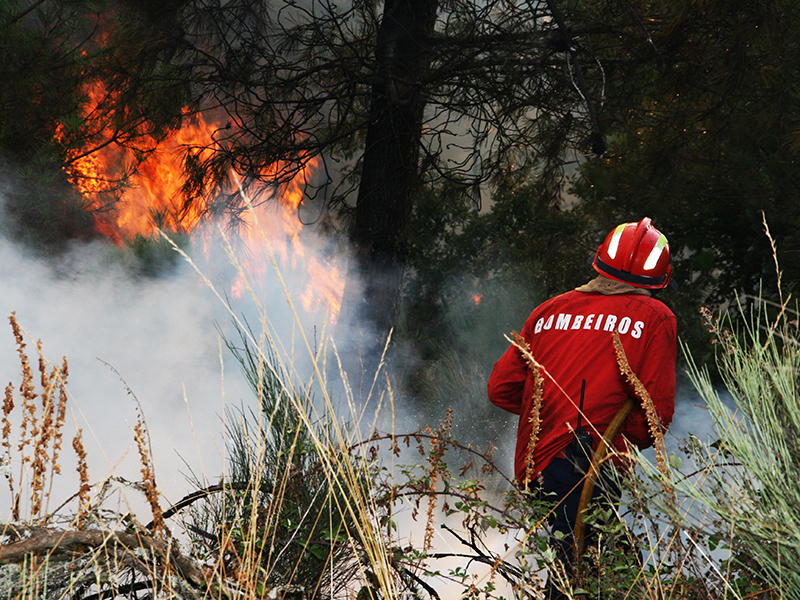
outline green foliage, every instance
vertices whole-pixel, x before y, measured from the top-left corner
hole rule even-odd
[[[299,586],[309,598],[331,598],[342,592],[359,573],[358,558],[354,551],[354,528],[339,496],[342,492],[341,485],[330,480],[320,459],[320,450],[299,414],[299,410],[310,410],[311,397],[290,399],[287,395],[295,393],[286,383],[277,361],[264,361],[263,354],[255,350],[246,335],[241,334],[242,346],[226,342],[238,360],[259,402],[258,411],[241,410],[229,412],[227,421],[229,468],[221,497],[210,497],[206,506],[194,510],[194,531],[203,533],[193,536],[196,550],[218,561],[218,569],[242,583],[258,581],[263,593],[286,586]],[[325,576],[333,569],[337,577]]]
[[[41,164],[47,162],[40,157],[54,158],[57,152],[52,140],[57,121],[76,117],[81,104],[80,87],[83,66],[86,62],[83,52],[91,50],[91,44],[85,43],[86,33],[91,30],[92,2],[61,5],[46,1],[29,13],[28,6],[35,3],[10,0],[0,6],[0,78],[4,83],[0,92],[0,104],[3,108],[0,123],[0,152],[2,156],[23,162],[37,161]]]
[[[768,586],[740,563],[708,555],[720,547],[721,537],[683,529],[673,524],[661,526],[666,514],[655,508],[661,504],[654,489],[640,486],[629,507],[590,508],[585,519],[595,529],[597,544],[590,544],[571,575],[566,573],[551,543],[547,519],[558,499],[522,493],[496,470],[491,447],[485,453],[472,445],[464,446],[453,437],[451,415],[437,429],[423,428],[413,434],[373,436],[369,445],[389,444],[402,476],[380,470],[377,489],[388,511],[383,525],[395,524],[406,506],[410,506],[417,530],[426,529],[422,541],[408,547],[398,540],[394,564],[401,578],[417,572],[430,587],[444,581],[463,598],[538,598],[539,593],[556,593],[569,600],[588,597],[609,600],[628,598],[690,600],[741,598],[759,592],[763,596]],[[478,575],[477,565],[490,567],[488,574]],[[444,543],[431,542],[436,537],[444,537]]]
[[[638,2],[624,1],[603,3],[573,2],[573,27],[588,31],[581,41],[596,54],[599,67],[591,71],[591,79],[607,94],[599,117],[610,148],[602,158],[591,158],[581,165],[574,191],[584,200],[585,210],[606,228],[647,214],[666,233],[673,249],[675,276],[681,286],[682,305],[721,304],[735,293],[758,294],[762,281],[766,290],[775,290],[769,247],[759,228],[763,210],[782,249],[779,255],[790,290],[800,281],[798,187],[797,171],[798,93],[800,78],[800,23],[795,2],[784,0],[729,2],[713,0],[703,2],[677,1]]]
[[[47,0],[43,2],[11,0],[0,5],[0,80],[4,82],[0,95],[0,161],[12,173],[3,173],[3,178],[13,180],[13,189],[6,195],[6,206],[17,236],[40,249],[52,250],[71,239],[89,239],[98,235],[90,212],[113,210],[120,190],[139,162],[148,156],[167,132],[180,125],[189,98],[187,72],[172,63],[182,32],[175,21],[184,2],[108,2],[89,0]],[[136,164],[118,165],[120,175],[108,182],[79,162],[99,150],[132,149]],[[106,192],[83,198],[79,188],[101,189]]]
[[[722,526],[734,536],[731,546],[738,565],[757,570],[785,598],[800,598],[800,490],[797,485],[800,460],[800,397],[798,393],[798,372],[800,357],[795,313],[789,313],[784,305],[777,316],[770,316],[766,307],[760,302],[758,308],[738,337],[725,327],[726,321],[711,323],[720,345],[718,359],[726,388],[737,409],[731,410],[710,382],[707,373],[694,367],[691,372],[692,380],[708,406],[720,441],[717,448],[705,446],[696,439],[693,443],[706,480],[701,488],[686,490],[720,516]]]
[[[505,335],[520,329],[535,306],[549,297],[585,283],[596,274],[587,263],[600,241],[586,233],[588,225],[578,211],[557,210],[542,202],[535,184],[520,188],[501,191],[494,195],[485,210],[478,211],[460,188],[447,186],[430,189],[417,199],[408,255],[409,269],[404,285],[400,313],[399,339],[413,348],[414,358],[407,366],[411,390],[431,404],[461,406],[471,398],[478,398],[485,405],[485,385],[491,365],[509,347]]]
[[[134,239],[126,241],[125,248],[132,254],[133,259],[131,267],[140,274],[149,277],[156,277],[175,268],[181,256],[176,253],[172,244],[161,237],[148,237],[137,234]],[[171,241],[180,247],[184,248],[189,245],[190,239],[188,234],[180,232],[168,232]]]
[[[91,31],[94,2],[73,3],[36,3],[11,0],[0,5],[0,107],[0,163],[3,171],[5,203],[13,233],[40,249],[58,247],[67,239],[87,239],[94,235],[93,221],[85,212],[86,206],[78,194],[71,190],[62,169],[65,157],[61,143],[57,138],[59,123],[69,124],[64,131],[77,125],[83,100],[81,94],[85,65],[94,51],[92,43],[87,39],[87,32]]]

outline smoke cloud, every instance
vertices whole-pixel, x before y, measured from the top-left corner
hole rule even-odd
[[[188,474],[213,483],[223,474],[225,457],[224,418],[227,408],[254,407],[255,398],[221,336],[238,343],[233,317],[224,304],[229,301],[236,316],[260,331],[259,317],[246,291],[240,301],[231,297],[230,286],[236,274],[223,250],[219,232],[209,231],[196,235],[190,255],[218,289],[222,299],[216,296],[191,265],[182,260],[156,278],[134,274],[123,250],[108,242],[74,243],[59,257],[37,257],[29,248],[12,240],[6,233],[0,235],[0,314],[5,325],[0,325],[0,383],[14,385],[17,404],[22,371],[8,319],[12,312],[28,335],[26,351],[36,370],[35,340],[41,340],[44,356],[55,365],[65,356],[69,364],[69,398],[62,459],[64,475],[56,479],[50,510],[78,490],[74,456],[70,444],[76,426],[82,429],[92,484],[112,475],[132,481],[141,480],[141,468],[132,430],[141,409],[151,441],[157,481],[165,506],[193,490]],[[285,347],[300,372],[310,363],[282,286],[273,271],[252,275],[260,301],[269,302],[269,328]],[[297,305],[298,313],[312,345],[323,330],[328,308],[319,305],[309,313]],[[284,275],[290,293],[300,295],[308,276],[289,269]],[[0,493],[0,514],[8,516],[11,504],[10,493]],[[308,239],[305,260],[321,255],[313,239]],[[11,457],[15,481],[19,476],[19,457]]]
[[[157,277],[144,277],[133,272],[123,250],[108,242],[75,243],[58,257],[40,257],[7,235],[0,235],[0,316],[5,324],[12,311],[29,335],[27,353],[35,361],[35,340],[41,339],[45,356],[54,364],[66,355],[70,368],[69,385],[70,397],[63,455],[64,475],[56,482],[50,509],[78,490],[70,442],[76,425],[83,430],[92,483],[113,475],[135,482],[142,477],[132,431],[140,404],[150,437],[157,480],[165,506],[195,489],[186,476],[190,473],[213,484],[225,471],[224,413],[230,408],[254,405],[254,396],[220,335],[239,340],[224,301],[230,300],[234,313],[260,331],[259,316],[246,292],[240,301],[229,294],[236,274],[224,252],[219,233],[212,230],[196,234],[190,255],[224,298],[218,298],[191,265],[182,260]],[[494,461],[509,474],[512,469],[517,419],[490,405],[484,393],[490,367],[508,345],[502,335],[520,327],[532,306],[508,306],[508,299],[529,297],[506,289],[487,309],[490,320],[457,318],[452,325],[461,346],[477,349],[467,362],[454,355],[431,368],[438,387],[435,401],[423,409],[407,390],[397,389],[395,424],[397,432],[410,432],[421,426],[438,424],[450,406],[455,410],[455,438],[484,448],[490,442],[499,448]],[[273,270],[255,275],[257,301],[266,303],[270,329],[300,372],[306,374],[310,361],[299,334],[301,326],[315,350],[326,328],[326,307],[318,306],[309,313],[295,304],[301,322],[297,324],[286,295]],[[710,420],[695,391],[684,385],[680,394],[669,440],[673,447],[691,431],[702,440],[713,438]],[[0,384],[19,386],[21,369],[9,326],[0,324]],[[297,301],[307,283],[307,273],[289,269],[283,272],[291,300]],[[302,260],[330,256],[330,241],[311,236],[303,240],[308,254]],[[11,494],[0,492],[0,515],[9,515]],[[150,520],[142,499],[128,493],[129,500]],[[465,302],[474,307],[474,289],[464,289]],[[391,426],[386,415],[378,424],[386,431]],[[337,345],[342,346],[344,331],[337,328]],[[344,406],[342,418],[349,419],[349,407]],[[494,296],[483,290],[485,304]],[[365,414],[364,423],[372,423],[372,414]],[[400,349],[412,355],[413,347]],[[15,479],[20,466],[13,464]]]

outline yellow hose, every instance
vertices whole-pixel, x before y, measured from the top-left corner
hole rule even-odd
[[[574,533],[573,558],[573,564],[578,564],[583,553],[585,538],[585,524],[583,518],[583,513],[587,508],[595,487],[599,470],[607,454],[612,441],[635,405],[635,399],[628,398],[608,426],[593,456],[584,484],[578,508],[577,516]]]

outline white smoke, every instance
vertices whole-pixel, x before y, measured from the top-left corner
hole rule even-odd
[[[50,503],[50,510],[78,490],[74,454],[70,446],[75,424],[82,429],[92,483],[99,482],[112,475],[132,481],[141,481],[141,467],[132,429],[137,420],[139,402],[151,441],[157,482],[164,508],[194,489],[189,473],[215,483],[224,472],[225,446],[223,418],[227,409],[243,405],[254,408],[254,396],[219,332],[235,343],[239,341],[224,300],[229,294],[231,268],[218,235],[199,243],[193,257],[224,298],[217,297],[194,269],[182,259],[169,273],[158,277],[139,277],[127,267],[121,250],[108,242],[76,243],[59,258],[39,258],[4,235],[0,241],[0,384],[13,384],[18,405],[21,368],[8,318],[12,312],[32,340],[26,340],[28,355],[36,369],[35,341],[41,339],[44,356],[55,365],[65,356],[69,364],[69,401],[62,456],[64,475],[57,479]],[[287,347],[294,346],[294,367],[308,364],[286,296],[273,271],[262,276],[257,288],[268,291],[270,327]],[[326,317],[325,307],[309,314],[296,305],[312,344],[315,331],[322,332]],[[249,297],[231,303],[236,316],[249,319],[257,334],[261,326]],[[11,494],[0,491],[0,518],[8,517],[11,505]],[[286,279],[290,294],[299,294],[300,277],[288,273]],[[15,480],[19,473],[18,457],[11,457]],[[313,254],[315,249],[308,245],[305,252]],[[147,523],[149,513],[139,517]]]

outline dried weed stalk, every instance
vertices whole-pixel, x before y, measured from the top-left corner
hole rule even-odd
[[[145,424],[142,407],[136,395],[127,384],[118,371],[110,364],[104,363],[118,376],[130,395],[136,403],[137,421],[133,429],[135,441],[140,458],[142,479],[142,484],[147,501],[151,508],[153,518],[152,523],[152,531],[155,536],[166,531],[163,517],[163,513],[158,501],[158,491],[155,478],[155,471],[152,461],[152,449],[149,436]]]
[[[664,476],[668,476],[669,472],[667,465],[667,456],[663,430],[654,404],[648,391],[633,371],[630,365],[620,338],[619,332],[615,330],[612,335],[618,366],[621,372],[633,389],[635,394],[641,402],[645,412],[649,430],[653,439],[658,469]]]
[[[154,471],[149,450],[146,441],[146,434],[143,422],[140,415],[134,428],[134,437],[140,458],[142,479],[145,487],[145,494],[153,515],[153,534],[157,535],[165,530],[162,510],[158,501],[158,495]]]
[[[5,393],[2,411],[2,447],[4,451],[3,459],[6,469],[6,474],[12,494],[14,490],[14,485],[13,474],[10,467],[11,461],[11,423],[9,417],[14,408],[13,391],[13,386],[10,382],[5,389]]]
[[[453,412],[452,408],[448,407],[446,419],[439,426],[435,435],[430,428],[426,428],[430,436],[430,450],[428,457],[430,467],[428,472],[429,482],[428,508],[426,514],[426,524],[423,548],[423,552],[428,552],[432,547],[434,534],[435,512],[437,502],[436,483],[445,472],[447,468],[443,460],[450,432],[452,428]]]
[[[76,520],[76,529],[82,530],[90,509],[90,502],[89,493],[90,489],[88,474],[88,467],[86,459],[87,455],[82,440],[82,430],[78,429],[76,434],[73,440],[72,445],[78,459],[77,471],[80,479],[80,485],[78,493],[79,504],[79,508]]]
[[[42,525],[47,524],[47,507],[54,477],[61,472],[59,461],[66,412],[68,365],[67,360],[63,357],[60,365],[50,368],[43,354],[41,340],[36,343],[41,394],[36,392],[33,372],[26,348],[23,331],[18,322],[14,312],[9,318],[16,344],[22,372],[22,381],[19,387],[21,401],[21,422],[19,426],[19,438],[16,445],[20,466],[20,473],[17,482],[22,487],[29,464],[30,472],[30,519],[38,521]],[[11,414],[15,407],[13,386],[10,382],[5,390],[2,414],[2,445],[5,465],[10,465],[12,457],[12,435]],[[20,491],[15,493],[14,480],[9,471],[8,480],[13,499],[12,518],[17,521],[20,517]],[[49,471],[49,487],[46,485]]]
[[[726,355],[734,355],[738,348],[738,344],[734,334],[729,328],[723,326],[720,321],[719,317],[715,316],[709,308],[705,306],[701,306],[698,310],[700,314],[707,331],[712,334],[711,344],[719,346]]]
[[[55,366],[48,371],[48,363],[43,354],[41,341],[37,341],[36,347],[38,355],[41,391],[39,395],[41,408],[40,424],[34,440],[31,468],[32,475],[31,488],[31,514],[40,515],[43,509],[46,515],[48,506],[41,503],[49,497],[54,477],[61,470],[58,461],[58,456],[61,445],[63,419],[66,411],[66,381],[68,373],[68,364],[63,356],[61,365]],[[50,472],[50,486],[46,494],[45,490],[48,468]]]
[[[26,448],[37,432],[35,400],[37,396],[34,389],[32,371],[28,356],[25,350],[26,346],[22,330],[17,321],[14,312],[9,318],[16,342],[22,370],[22,381],[19,388],[22,401],[23,418],[20,427],[19,440],[17,448],[21,458],[21,468],[30,461],[30,457],[26,455]],[[27,432],[29,423],[31,424],[31,432]]]
[[[544,379],[538,364],[533,357],[530,351],[530,345],[526,342],[524,338],[515,331],[512,331],[512,336],[515,344],[520,348],[522,355],[532,372],[534,383],[533,395],[529,420],[531,427],[531,432],[526,454],[526,461],[525,490],[536,474],[533,456],[534,449],[538,441],[541,427],[541,409],[543,397],[543,391]]]

